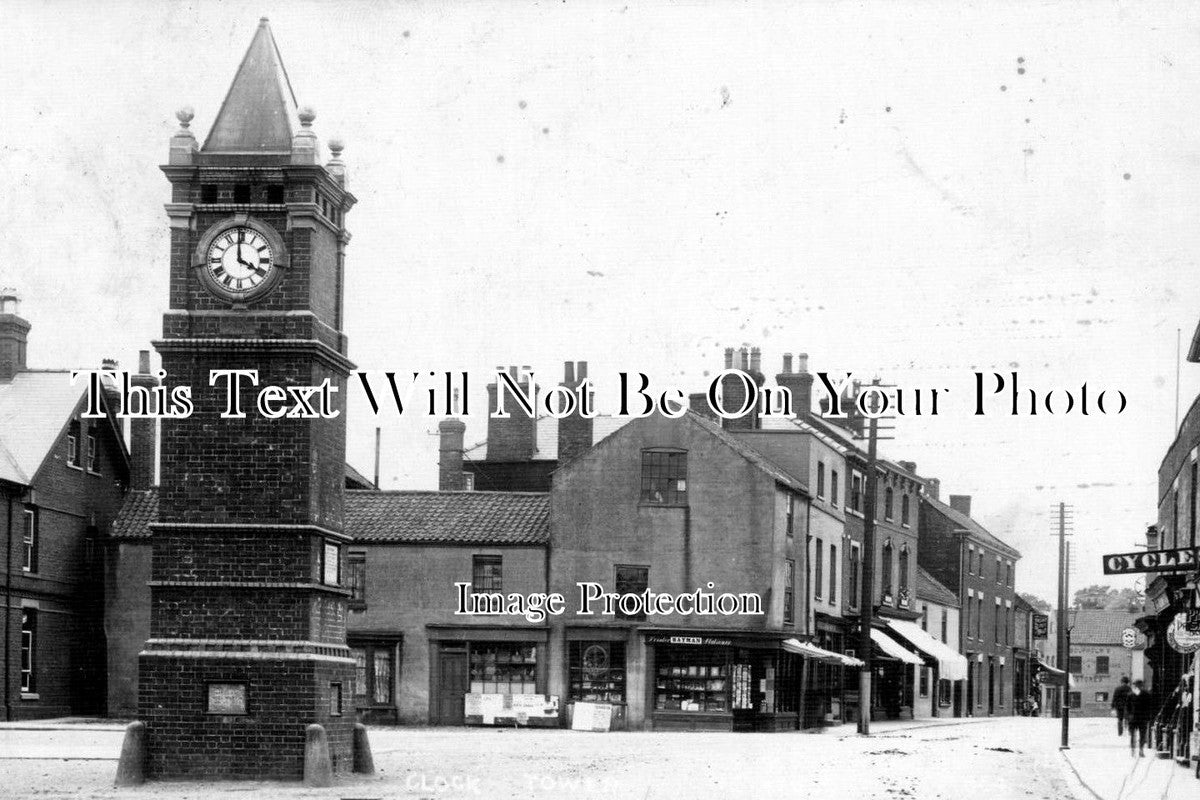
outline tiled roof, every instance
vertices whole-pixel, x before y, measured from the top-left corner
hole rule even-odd
[[[546,493],[406,491],[346,491],[346,530],[357,542],[511,544],[543,544],[549,540],[549,502]]]
[[[57,440],[84,394],[82,380],[72,387],[69,370],[47,371],[18,371],[10,382],[0,383],[0,478],[22,484],[29,484]]]
[[[532,458],[536,461],[558,460],[558,420],[548,416],[542,416],[536,420],[536,448]],[[597,415],[593,421],[593,445],[630,422],[631,418],[609,415]],[[464,449],[464,460],[471,462],[487,461],[487,442],[481,441]]]
[[[149,490],[137,490],[129,492],[119,513],[111,525],[110,536],[116,539],[144,539],[150,537],[149,524],[158,518],[158,489],[154,488]]]
[[[955,594],[938,581],[923,568],[917,565],[917,581],[916,594],[919,599],[923,599],[943,605],[953,607],[960,607],[959,601]]]
[[[1122,632],[1127,628],[1131,628],[1140,614],[1117,610],[1080,609],[1068,611],[1068,623],[1074,617],[1070,637],[1072,645],[1095,644],[1120,644]],[[1139,643],[1144,645],[1145,639],[1139,634]]]
[[[807,483],[794,476],[757,450],[727,431],[714,421],[700,414],[689,411],[682,417],[706,429],[724,443],[779,482],[799,491],[807,492]]]
[[[927,503],[962,528],[967,530],[981,542],[1014,558],[1021,558],[1020,552],[993,535],[974,519],[962,513],[948,505],[927,495],[922,495],[921,501]]]

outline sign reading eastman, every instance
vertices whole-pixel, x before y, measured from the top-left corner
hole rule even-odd
[[[1200,561],[1200,548],[1192,547],[1166,550],[1144,551],[1129,553],[1104,555],[1104,575],[1139,573],[1179,571],[1195,568]]]

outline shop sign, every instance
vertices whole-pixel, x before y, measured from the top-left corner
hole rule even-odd
[[[1125,628],[1122,633],[1122,646],[1128,649],[1134,648],[1137,642],[1137,631],[1133,628]]]
[[[612,705],[604,703],[575,702],[573,706],[571,730],[583,731],[606,732],[610,730],[612,715]]]
[[[1200,561],[1200,548],[1193,547],[1104,555],[1103,560],[1104,575],[1113,575],[1141,573],[1182,571],[1195,568]]]
[[[1178,652],[1186,654],[1195,652],[1200,649],[1200,633],[1189,631],[1186,626],[1187,614],[1182,612],[1177,614],[1167,630],[1167,639],[1170,646]]]
[[[464,697],[464,717],[467,724],[498,725],[527,725],[536,726],[557,725],[559,697],[553,695],[521,694],[467,693]]]
[[[728,639],[698,636],[671,636],[653,635],[647,637],[647,643],[653,644],[725,646],[732,646],[732,640]]]
[[[1194,633],[1200,633],[1200,607],[1192,608],[1186,611],[1185,629],[1189,632]]]
[[[1049,619],[1048,615],[1039,613],[1033,613],[1031,618],[1032,620],[1032,638],[1037,639],[1047,639],[1048,635]]]

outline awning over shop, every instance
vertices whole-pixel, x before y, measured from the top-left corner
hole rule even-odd
[[[916,665],[924,665],[922,659],[891,638],[880,629],[871,628],[871,637],[874,643],[886,654],[891,657],[906,663]]]
[[[802,642],[793,638],[782,641],[782,645],[785,650],[808,658],[826,663],[854,667],[863,665],[862,660],[823,649],[809,643]]]
[[[1076,684],[1073,677],[1065,673],[1063,670],[1052,667],[1039,660],[1036,663],[1039,669],[1047,674],[1051,680],[1049,682],[1056,685],[1061,685],[1065,675],[1068,682],[1068,688],[1075,688]]]
[[[909,642],[938,662],[938,678],[953,681],[967,679],[968,668],[966,658],[942,642],[935,639],[913,622],[889,619],[887,625]]]

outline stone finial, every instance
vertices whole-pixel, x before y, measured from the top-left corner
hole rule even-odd
[[[190,164],[194,162],[194,155],[198,148],[196,140],[190,128],[190,124],[195,115],[194,109],[188,104],[176,110],[175,115],[181,127],[173,134],[170,143],[169,164]]]
[[[319,162],[317,138],[311,127],[317,113],[308,105],[298,108],[297,115],[302,128],[293,135],[291,160],[291,164],[318,164]]]
[[[326,169],[334,178],[343,188],[346,184],[346,172],[345,165],[341,158],[341,154],[344,149],[344,141],[339,137],[333,137],[328,140],[326,144],[330,152],[330,158],[326,165]]]

